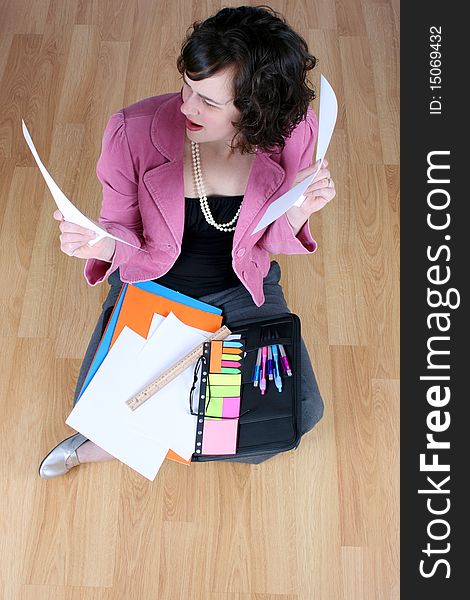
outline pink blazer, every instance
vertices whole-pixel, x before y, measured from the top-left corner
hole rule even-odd
[[[180,254],[184,225],[183,151],[185,134],[185,118],[180,110],[181,102],[180,93],[171,93],[145,99],[127,107],[112,115],[104,132],[101,154],[95,170],[103,188],[103,199],[99,223],[111,233],[147,251],[143,252],[117,241],[113,263],[92,259],[86,261],[84,273],[89,285],[97,285],[119,267],[121,280],[130,283],[156,279],[169,271]],[[314,111],[309,107],[306,117],[291,134],[282,153],[277,155],[258,151],[251,168],[243,203],[234,234],[232,252],[233,269],[258,306],[264,304],[263,281],[270,267],[270,253],[306,254],[315,252],[317,245],[311,235],[307,222],[295,237],[285,214],[269,226],[252,236],[251,232],[271,202],[291,188],[297,171],[311,165],[318,126]]]

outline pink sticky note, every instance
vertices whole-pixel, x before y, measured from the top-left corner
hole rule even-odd
[[[240,412],[240,397],[223,397],[223,402],[222,417],[238,417]]]
[[[236,368],[240,369],[240,363],[235,361],[222,360],[221,362],[221,366],[223,367]]]
[[[238,419],[216,420],[205,419],[204,423],[202,449],[202,454],[236,454]]]

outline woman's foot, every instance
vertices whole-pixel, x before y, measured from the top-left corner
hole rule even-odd
[[[114,459],[114,457],[98,446],[91,441],[89,440],[79,447],[76,452],[80,464],[93,462],[97,462],[110,460]]]
[[[67,473],[70,469],[79,464],[78,458],[76,453],[77,449],[87,441],[86,437],[78,432],[61,442],[46,455],[39,467],[39,474],[41,478],[48,479],[62,475]]]
[[[66,474],[68,471],[82,463],[103,461],[115,458],[79,433],[77,433],[72,436],[64,440],[53,449],[43,460],[39,468],[39,474],[41,478],[47,479]]]

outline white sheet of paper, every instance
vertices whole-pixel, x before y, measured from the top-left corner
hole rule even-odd
[[[189,392],[193,381],[194,363],[133,412],[125,403],[127,411],[141,414],[133,419],[145,427],[145,434],[156,439],[168,441],[170,448],[188,461],[194,451],[196,419],[189,411]],[[199,344],[205,341],[212,334],[184,324],[171,312],[142,348],[136,358],[133,375],[142,385],[137,391],[140,391]],[[159,424],[156,426],[148,427],[149,422]],[[158,366],[155,359],[158,355]]]
[[[88,245],[94,245],[106,236],[130,246],[135,247],[143,252],[144,250],[118,237],[112,235],[102,228],[97,225],[79,211],[65,195],[53,179],[42,162],[35,147],[30,134],[23,119],[22,120],[22,128],[24,137],[42,174],[58,208],[66,221],[76,224],[91,230],[97,233],[97,237],[90,241]]]
[[[186,355],[190,350],[210,336],[210,332],[204,332],[185,325],[171,313],[158,326],[151,337],[147,340],[125,327],[108,353],[105,359],[65,422],[111,454],[150,480],[154,479],[164,459],[169,447],[188,461],[194,451],[196,419],[189,411],[189,392],[193,378],[193,365],[181,374],[135,411],[130,410],[125,401],[134,395],[180,358]]]
[[[149,330],[147,341],[151,338],[153,334],[161,323],[164,321],[165,317],[157,313],[154,313]]]
[[[119,397],[134,393],[135,383],[127,374],[127,365],[130,355],[137,353],[145,342],[144,338],[125,327],[107,355],[105,359],[65,422],[119,460],[135,470],[148,479],[153,481],[168,451],[169,446],[144,437],[129,426],[128,411],[122,410],[120,415],[116,412],[121,404]]]
[[[325,77],[321,74],[320,91],[319,128],[318,133],[317,146],[315,162],[324,159],[330,142],[337,118],[337,101],[336,96],[331,86]],[[280,197],[271,204],[251,234],[252,235],[259,231],[270,224],[290,209],[293,205],[297,206],[301,206],[306,197],[303,194],[317,174],[321,166],[321,161],[315,172]]]
[[[151,324],[149,330],[148,336],[144,345],[142,349],[145,349],[150,342],[154,334],[157,330],[160,325],[164,322],[166,318],[161,315],[154,313]],[[196,342],[195,346],[204,341],[210,335],[210,333],[200,329],[192,327],[189,328],[194,332],[199,332],[201,336],[200,341]],[[187,351],[190,352],[193,348]],[[188,328],[189,326],[184,325]],[[171,312],[170,314],[174,316]]]

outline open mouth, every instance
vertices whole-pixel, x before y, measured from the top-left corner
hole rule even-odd
[[[201,125],[199,125],[186,118],[186,127],[191,130],[199,130],[203,128],[203,126]]]

